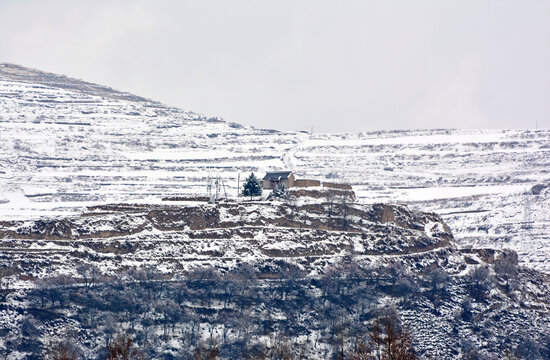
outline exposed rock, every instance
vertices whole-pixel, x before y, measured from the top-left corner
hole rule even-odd
[[[542,184],[537,184],[532,187],[530,191],[532,195],[539,195],[543,189],[547,188],[549,186]]]
[[[55,251],[70,252],[84,247],[92,254],[104,255],[110,252],[137,261],[153,261],[165,264],[175,258],[187,257],[190,266],[196,258],[206,258],[212,253],[226,266],[245,253],[249,259],[291,258],[311,271],[316,271],[325,260],[345,254],[366,255],[405,254],[409,255],[454,246],[451,232],[439,217],[410,210],[402,206],[378,204],[373,205],[318,203],[307,203],[299,206],[284,202],[245,202],[178,206],[171,205],[117,204],[92,207],[83,216],[64,219],[40,220],[29,222],[5,222],[0,225],[0,247],[12,246],[14,253],[25,253],[33,241],[64,241],[40,251],[44,253]],[[36,243],[32,251],[38,251],[45,243]],[[63,266],[75,261],[68,256]],[[306,260],[311,256],[315,257],[315,261]],[[24,243],[14,243],[15,239]],[[118,265],[113,264],[115,272]]]

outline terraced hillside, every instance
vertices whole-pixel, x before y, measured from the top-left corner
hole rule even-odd
[[[372,322],[390,314],[411,329],[417,354],[423,358],[500,358],[509,353],[527,359],[550,356],[549,276],[532,268],[549,271],[550,130],[432,130],[323,134],[256,129],[178,109],[109,88],[9,64],[1,64],[0,75],[0,356],[12,359],[40,359],[52,348],[51,342],[69,340],[84,358],[101,359],[106,344],[119,328],[131,333],[149,358],[188,358],[206,339],[219,343],[222,359],[245,358],[286,346],[307,358],[329,358],[337,353],[354,352],[354,342]],[[356,194],[341,198],[321,188],[305,193],[298,191],[285,200],[248,200],[237,197],[239,175],[276,169],[292,169],[298,177],[350,183]],[[188,195],[205,195],[209,176],[220,177],[224,201],[214,204],[189,200]],[[519,268],[515,252],[497,250],[510,247],[519,253]]]
[[[101,269],[103,274],[114,274],[133,267],[155,266],[170,274],[176,274],[202,266],[215,266],[221,269],[231,269],[243,262],[267,264],[278,259],[284,259],[314,274],[322,272],[324,268],[343,256],[352,256],[372,262],[384,256],[410,255],[453,246],[450,230],[436,215],[416,213],[402,207],[381,205],[356,206],[325,203],[308,203],[295,206],[286,202],[264,203],[250,202],[209,205],[108,205],[95,207],[81,216],[47,221],[41,220],[3,222],[0,227],[0,248],[4,262],[20,270],[20,276],[30,281],[27,286],[32,288],[33,280],[44,274],[71,274],[77,277],[76,268],[85,263]]]
[[[352,133],[348,134],[314,134],[256,129],[174,108],[109,88],[9,64],[1,64],[0,72],[0,218],[4,220],[31,219],[79,214],[88,206],[120,202],[159,203],[162,197],[205,193],[208,176],[221,176],[228,197],[237,195],[237,175],[276,169],[291,169],[300,177],[352,183],[361,203],[391,202],[408,204],[420,210],[437,212],[449,224],[460,246],[512,248],[519,252],[521,263],[550,272],[549,252],[550,206],[550,130],[426,130]]]
[[[437,215],[412,211],[404,206],[344,204],[304,198],[270,202],[176,203],[171,205],[119,204],[94,206],[82,215],[49,220],[7,221],[0,223],[0,257],[3,265],[0,274],[0,354],[9,358],[38,359],[52,349],[52,343],[67,341],[85,358],[98,359],[111,336],[121,328],[133,335],[141,349],[152,359],[190,358],[206,338],[217,343],[223,359],[245,358],[274,345],[272,338],[287,341],[294,355],[309,359],[331,358],[340,350],[353,353],[353,340],[362,334],[365,325],[384,314],[396,314],[402,326],[409,326],[419,358],[455,359],[469,357],[499,358],[509,351],[526,355],[525,347],[547,356],[550,284],[547,275],[516,266],[513,253],[484,249],[458,249],[446,224]]]

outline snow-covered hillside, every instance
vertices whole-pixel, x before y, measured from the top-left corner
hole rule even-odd
[[[48,221],[41,220],[29,221],[0,222],[0,246],[5,262],[21,268],[21,273],[31,279],[41,278],[46,274],[70,274],[77,276],[75,272],[79,265],[86,264],[100,268],[102,273],[114,275],[122,269],[151,266],[171,275],[202,266],[214,266],[219,269],[230,269],[245,261],[262,266],[284,259],[297,265],[308,273],[317,274],[343,256],[355,256],[357,261],[378,262],[397,256],[425,256],[435,250],[455,248],[449,228],[437,216],[410,211],[404,207],[383,205],[349,206],[338,204],[313,204],[295,205],[284,202],[256,202],[210,204],[144,205],[111,205],[95,207],[82,216]],[[20,287],[33,287],[31,283],[19,283]]]
[[[550,253],[550,130],[430,130],[374,132],[343,134],[314,134],[255,129],[177,109],[112,89],[12,65],[0,64],[0,220],[19,220],[80,214],[87,206],[118,202],[159,203],[164,196],[205,193],[208,176],[221,176],[229,196],[237,195],[237,178],[253,171],[260,174],[269,169],[291,169],[300,177],[351,183],[361,202],[370,203],[382,202],[405,203],[424,211],[433,211],[443,216],[461,246],[512,248],[519,252],[521,262],[550,273],[550,262],[546,254]]]

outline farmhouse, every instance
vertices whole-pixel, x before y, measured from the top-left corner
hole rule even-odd
[[[270,190],[274,189],[276,185],[284,185],[286,189],[294,187],[300,188],[317,187],[321,187],[330,189],[345,190],[352,190],[351,184],[323,182],[318,180],[308,179],[296,179],[292,171],[275,171],[273,172],[267,172],[262,181],[262,188],[265,190]]]
[[[273,189],[276,185],[281,184],[287,188],[294,187],[295,178],[291,171],[280,171],[278,172],[267,172],[263,179],[262,184],[263,189]]]

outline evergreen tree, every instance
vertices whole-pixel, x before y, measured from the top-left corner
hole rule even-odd
[[[262,188],[259,181],[254,174],[255,173],[251,173],[249,177],[247,178],[242,192],[243,196],[250,196],[252,200],[253,195],[254,196],[260,196],[262,193]]]

